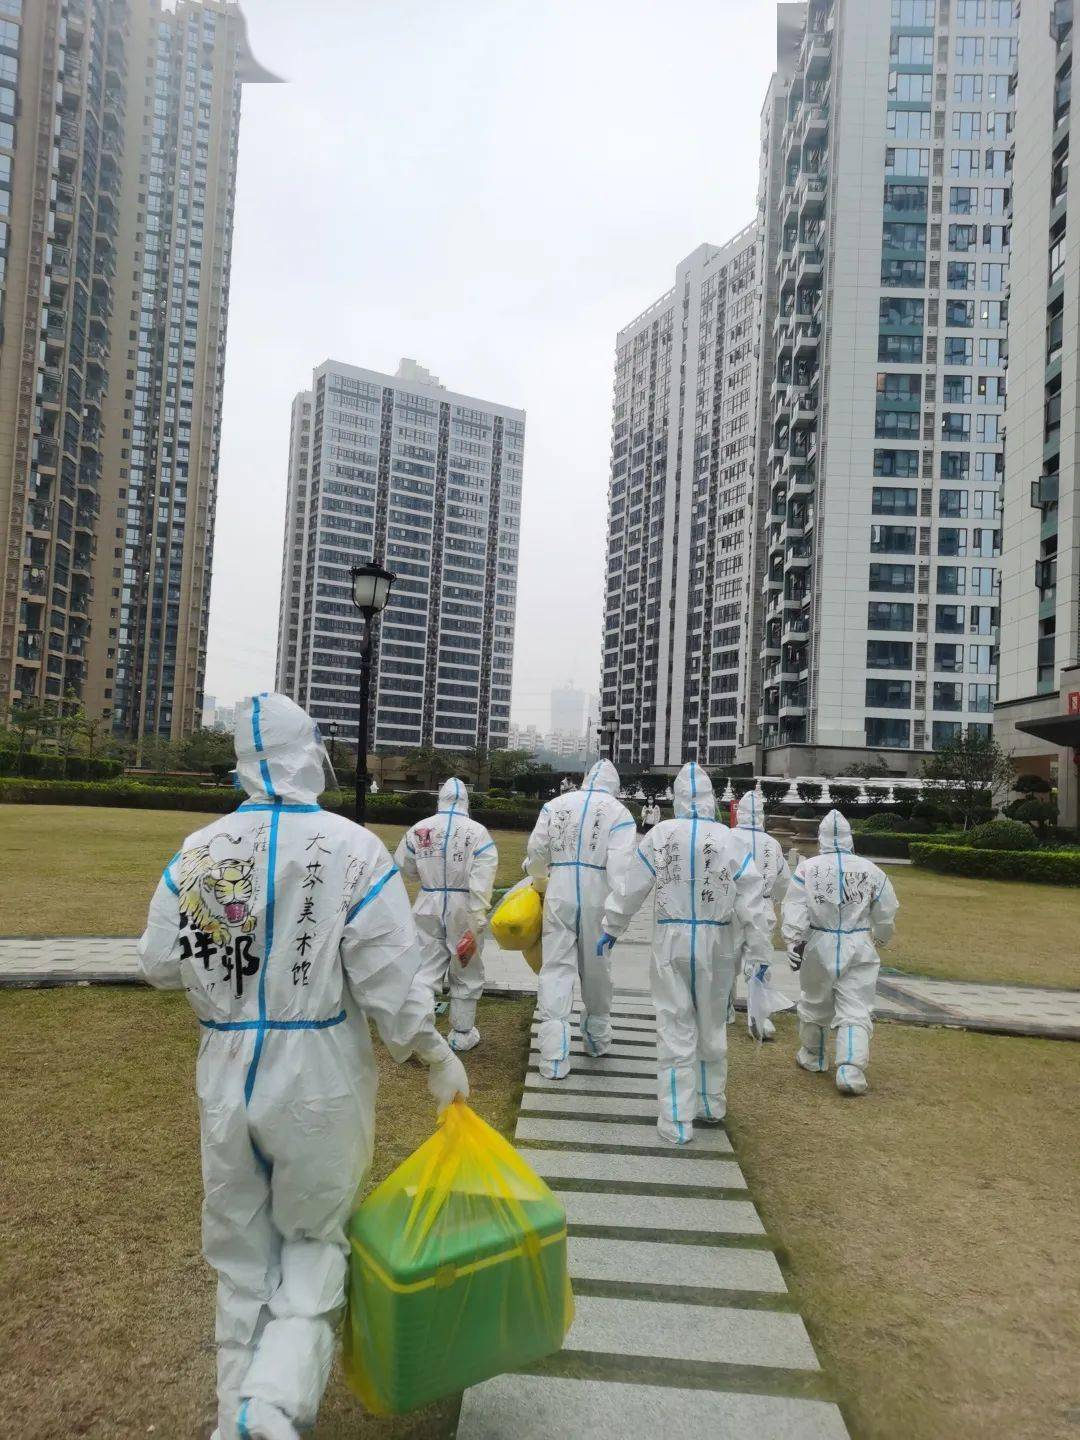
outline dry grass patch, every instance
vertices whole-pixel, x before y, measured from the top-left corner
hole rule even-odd
[[[142,933],[151,896],[165,865],[187,836],[219,816],[188,812],[69,806],[1,805],[0,810],[0,873],[5,877],[0,892],[0,935],[51,936],[130,936]],[[527,837],[522,831],[492,831],[501,858],[496,884],[506,886],[519,880]],[[401,839],[405,826],[375,825],[371,827],[393,853]]]
[[[0,1168],[0,1293],[13,1298],[0,1309],[0,1352],[4,1357],[3,1433],[24,1440],[126,1440],[151,1433],[161,1440],[205,1440],[214,1424],[213,1275],[200,1256],[201,1187],[193,1070],[199,1030],[184,997],[142,990],[0,992],[0,1091],[5,1097],[4,1165]],[[476,1111],[505,1134],[511,1134],[522,1090],[532,1005],[530,1001],[483,1001],[479,1017],[485,1043],[466,1058]],[[421,1067],[394,1065],[376,1042],[382,1071],[371,1187],[431,1134],[435,1117]],[[334,1376],[314,1440],[432,1440],[454,1434],[458,1402],[450,1401],[395,1422],[371,1420]]]
[[[795,1027],[791,1017],[778,1017],[778,1043],[760,1051],[732,1032],[729,1125],[747,1178],[768,1230],[783,1247],[781,1258],[822,1362],[836,1382],[853,1437],[913,1440],[1074,1437],[1080,1432],[1080,1252],[1079,1048],[1066,1043],[881,1025],[875,1034],[870,1096],[856,1101],[838,1096],[832,1078],[807,1075],[794,1067]]]
[[[882,953],[883,963],[911,973],[945,979],[1002,982],[1080,988],[1080,946],[1077,921],[1080,905],[1076,891],[1066,887],[943,876],[911,866],[887,867],[901,904],[895,940]]]

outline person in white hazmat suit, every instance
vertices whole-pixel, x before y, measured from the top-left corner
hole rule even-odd
[[[772,953],[771,914],[753,858],[717,818],[713,787],[707,773],[693,761],[682,768],[674,784],[674,819],[661,821],[637,846],[635,855],[618,880],[604,907],[602,949],[611,948],[655,885],[655,918],[650,978],[657,1021],[659,1134],[667,1141],[678,1146],[692,1141],[694,1122],[719,1123],[726,1113],[727,1016],[737,965],[768,963]]]
[[[865,1094],[873,1006],[880,961],[875,947],[892,938],[898,901],[889,878],[872,861],[854,854],[851,827],[841,813],[832,809],[822,820],[818,830],[820,855],[799,862],[783,903],[782,932],[793,968],[800,970],[801,996],[798,1006],[800,1046],[796,1059],[801,1068],[813,1072],[827,1072],[826,1042],[828,1029],[835,1030],[836,1087],[845,1095]]]
[[[399,845],[394,860],[405,877],[421,882],[414,910],[422,957],[421,975],[434,995],[448,979],[450,995],[450,1046],[459,1053],[478,1045],[481,1036],[475,1025],[476,1008],[484,986],[482,943],[498,861],[498,851],[486,828],[470,818],[467,788],[459,779],[450,778],[440,787],[438,813],[409,828]]]
[[[764,897],[776,923],[776,908],[782,901],[790,883],[791,872],[779,842],[766,832],[763,798],[751,790],[739,799],[736,809],[736,823],[731,832],[733,838],[743,847],[744,853],[750,853],[762,879]],[[767,1016],[762,1016],[756,1027],[753,1009],[748,1002],[747,1023],[751,1037],[772,1040],[775,1035],[775,1026]],[[756,983],[767,985],[768,966],[762,974],[760,967],[755,973]],[[745,974],[748,989],[754,975]]]
[[[416,1055],[429,1066],[427,1082],[440,1110],[469,1091],[464,1068],[434,1027],[430,992],[422,980],[415,927],[403,881],[383,845],[372,833],[319,807],[326,755],[316,728],[304,711],[282,695],[264,694],[239,703],[236,726],[237,777],[249,800],[188,838],[161,876],[138,949],[143,976],[157,988],[185,990],[203,1030],[196,1071],[202,1142],[204,1254],[219,1275],[216,1325],[219,1411],[215,1440],[291,1440],[314,1423],[331,1365],[336,1324],[344,1301],[347,1258],[345,1222],[359,1182],[371,1161],[377,1070],[368,1029],[370,1017],[396,1061]]]
[[[570,1071],[570,1026],[575,980],[580,980],[582,999],[581,1033],[585,1052],[599,1057],[610,1049],[612,985],[610,957],[597,955],[605,898],[632,854],[637,838],[636,823],[628,810],[617,798],[621,781],[611,761],[601,759],[585,775],[582,789],[558,796],[543,807],[528,843],[525,869],[545,898],[542,940],[542,963],[538,987],[540,1071],[546,1078],[563,1079]]]

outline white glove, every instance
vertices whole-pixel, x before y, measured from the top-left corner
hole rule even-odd
[[[467,1099],[469,1095],[469,1084],[466,1071],[459,1057],[449,1050],[443,1059],[430,1065],[428,1073],[428,1090],[436,1102],[437,1113],[441,1114],[456,1098]]]

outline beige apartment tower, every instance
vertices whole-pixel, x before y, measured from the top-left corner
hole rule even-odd
[[[182,0],[169,11],[154,0],[0,0],[0,193],[3,197],[0,373],[0,707],[21,700],[61,703],[74,695],[122,736],[179,736],[200,722],[204,676],[241,86],[273,78],[252,60],[241,10],[226,0]]]

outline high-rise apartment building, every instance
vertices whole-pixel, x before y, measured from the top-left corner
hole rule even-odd
[[[359,642],[363,623],[351,601],[350,566],[375,558],[398,575],[388,607],[374,633],[370,734],[377,750],[435,747],[448,750],[506,748],[509,728],[525,420],[521,410],[450,392],[422,367],[404,360],[395,376],[329,361],[315,369],[312,389],[294,400],[284,567],[285,589],[277,684],[323,724],[338,721],[343,739],[353,739],[358,722]],[[305,404],[311,408],[307,460],[301,457]]]
[[[0,396],[0,705],[19,698],[59,702],[72,692],[124,734],[179,735],[197,724],[201,715],[241,85],[271,78],[251,58],[242,13],[230,0],[182,0],[169,11],[148,0],[0,0],[0,190],[7,208],[0,234],[4,264]]]
[[[762,348],[770,364],[771,414],[761,416],[769,509],[763,514],[762,673],[758,767],[774,773],[835,773],[851,762],[886,753],[894,769],[917,768],[921,754],[964,727],[987,731],[992,721],[998,638],[1012,115],[1010,77],[1017,47],[1013,0],[812,0],[805,6],[780,6],[782,71],[772,89],[776,122],[768,128],[762,183],[779,181],[774,296],[767,290]]]
[[[677,267],[674,287],[618,334],[614,395],[600,729],[615,732],[615,760],[638,767],[678,765],[690,757],[717,766],[734,760],[748,695],[750,546],[757,374],[758,228],[752,224],[723,246],[701,245]]]
[[[1072,103],[1080,94],[1074,83],[1072,1],[1024,0],[1020,8],[1012,193],[1012,248],[1009,327],[1009,356],[999,692],[995,721],[1001,739],[1027,773],[1040,773],[1057,787],[1062,824],[1080,824],[1080,774],[1070,752],[1080,751],[1080,409],[1080,208],[1069,184]]]
[[[584,734],[585,722],[586,694],[570,684],[552,689],[550,707],[551,729],[554,733],[579,736]]]

